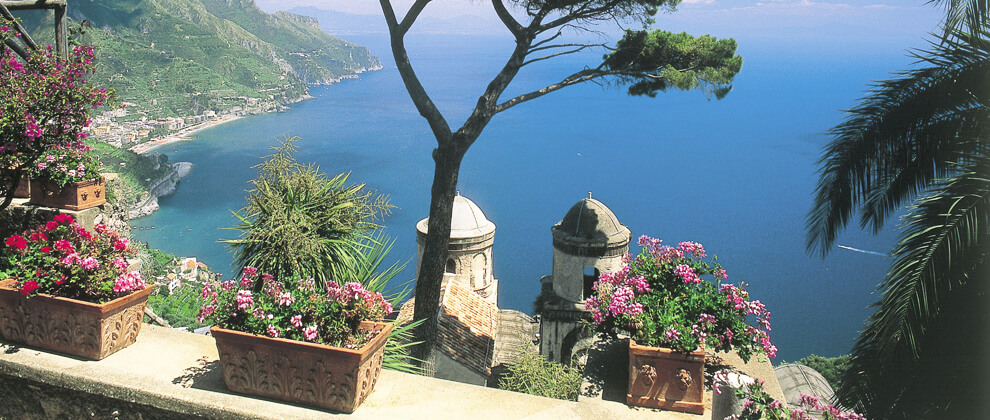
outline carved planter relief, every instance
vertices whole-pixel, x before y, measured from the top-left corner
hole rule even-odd
[[[2,280],[0,284],[0,335],[8,341],[94,360],[99,360],[135,342],[140,329],[148,296],[152,290],[151,286],[105,303],[99,304],[41,294],[26,299],[15,287],[13,280]]]
[[[629,377],[627,397],[627,404],[644,407],[665,409],[700,414],[704,413],[704,349],[699,349],[690,353],[676,352],[670,349],[637,345],[634,340],[630,339],[629,352]]]
[[[79,182],[62,187],[50,182],[32,179],[30,185],[30,203],[41,206],[59,208],[77,211],[101,205],[106,203],[104,178],[102,179]]]
[[[211,333],[216,339],[222,373],[227,387],[234,392],[260,396],[348,413],[353,413],[372,391],[380,375],[385,345],[393,325],[386,323],[363,322],[359,328],[364,331],[380,331],[377,335],[360,349],[355,350],[299,341],[268,337],[224,329],[216,326],[211,328]]]

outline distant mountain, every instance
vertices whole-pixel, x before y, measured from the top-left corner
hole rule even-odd
[[[370,15],[353,14],[309,6],[288,9],[290,13],[312,17],[318,19],[323,30],[336,35],[354,34],[387,33],[387,27],[382,14]],[[469,15],[446,18],[432,18],[428,16],[421,17],[411,29],[410,33],[467,34],[475,34],[506,33],[508,32],[496,18],[486,19],[479,16]]]
[[[69,3],[69,16],[76,21],[89,21],[94,26],[82,36],[82,41],[97,45],[98,70],[95,82],[115,87],[121,100],[137,104],[137,108],[150,116],[187,115],[210,109],[218,111],[245,103],[243,98],[251,98],[251,103],[270,108],[274,104],[294,102],[306,96],[308,84],[327,84],[366,71],[380,68],[380,62],[367,48],[327,35],[315,19],[286,12],[264,13],[250,0],[74,0]],[[28,13],[24,22],[35,25],[33,33],[47,36],[52,19]]]

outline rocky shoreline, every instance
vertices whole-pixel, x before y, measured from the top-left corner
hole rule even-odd
[[[189,162],[176,162],[171,165],[173,170],[169,174],[154,182],[150,188],[148,193],[142,196],[137,205],[131,207],[128,212],[128,218],[134,219],[149,215],[159,209],[158,198],[169,195],[175,192],[176,186],[181,179],[189,175],[194,165]]]

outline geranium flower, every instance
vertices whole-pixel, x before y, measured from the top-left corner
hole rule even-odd
[[[242,310],[248,309],[254,304],[253,297],[251,291],[245,290],[239,290],[236,297],[237,309]]]
[[[318,335],[317,326],[316,328],[315,324],[304,329],[304,337],[306,341],[314,341],[317,339]]]
[[[39,286],[37,282],[33,280],[28,280],[23,283],[20,290],[20,293],[25,296],[29,295],[39,288]]]
[[[12,249],[21,250],[25,249],[27,245],[27,240],[20,235],[13,235],[8,237],[5,242],[6,246]]]

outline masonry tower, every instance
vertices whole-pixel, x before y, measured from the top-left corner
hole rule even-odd
[[[540,353],[550,360],[566,363],[570,361],[575,344],[587,335],[580,327],[581,320],[589,316],[583,301],[591,295],[593,284],[601,272],[618,270],[622,265],[622,259],[627,253],[631,237],[630,230],[619,222],[611,209],[589,195],[572,206],[562,220],[551,228],[553,240],[553,275],[543,277],[539,311],[542,317],[540,332]]]

